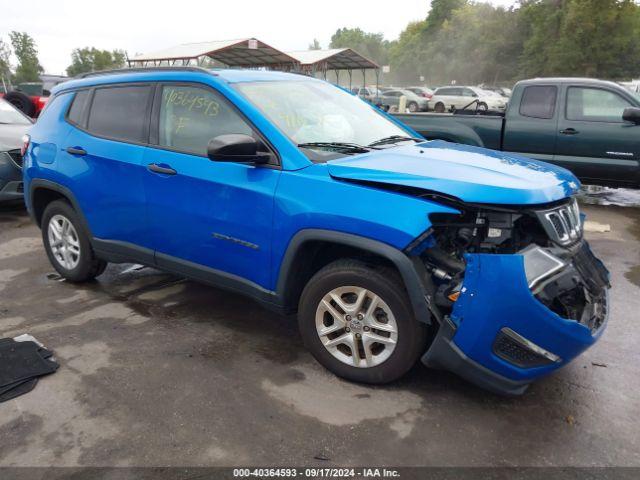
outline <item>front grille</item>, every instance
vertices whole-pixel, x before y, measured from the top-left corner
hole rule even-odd
[[[582,237],[582,225],[577,202],[574,198],[572,202],[549,210],[537,211],[536,214],[545,231],[551,240],[555,243],[564,246],[570,245],[579,241]]]
[[[522,368],[530,368],[548,365],[555,362],[531,350],[501,330],[496,337],[493,346],[493,351],[497,356],[510,363]]]
[[[22,169],[23,161],[23,160],[20,149],[14,149],[16,150],[11,150],[7,152],[13,162],[17,168]]]

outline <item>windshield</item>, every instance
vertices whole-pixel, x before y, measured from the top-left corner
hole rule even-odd
[[[16,124],[29,125],[30,121],[23,115],[19,112],[10,104],[4,100],[0,99],[0,124]]]
[[[346,143],[354,145],[367,146],[382,139],[394,136],[408,137],[410,134],[378,112],[369,104],[333,85],[320,81],[283,81],[240,83],[235,86],[246,97],[286,134],[295,144],[324,143]],[[304,150],[308,157],[315,161],[319,160],[316,156],[307,154],[308,150],[326,150],[326,146],[305,146]],[[334,159],[337,151],[332,151]]]

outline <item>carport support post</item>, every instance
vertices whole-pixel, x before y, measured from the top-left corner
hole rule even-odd
[[[352,86],[352,70],[350,69],[348,69],[349,79],[349,89],[351,92]]]
[[[335,70],[336,78],[336,83],[339,87],[340,86],[339,75],[339,70],[337,69]]]

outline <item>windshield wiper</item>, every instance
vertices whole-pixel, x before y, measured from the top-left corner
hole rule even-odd
[[[398,135],[392,135],[375,141],[369,144],[368,147],[387,144],[392,143],[396,143],[400,141],[410,141],[421,142],[426,141],[422,138],[413,137]]]
[[[370,146],[363,146],[358,144],[346,142],[307,142],[296,145],[301,148],[321,148],[332,149],[338,151],[347,151],[355,153],[365,153],[376,147]]]

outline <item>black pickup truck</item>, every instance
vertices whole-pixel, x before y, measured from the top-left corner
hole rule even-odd
[[[412,114],[399,114],[393,115],[428,139],[437,139],[518,153],[533,158],[557,164],[571,170],[583,183],[632,188],[640,188],[640,98],[616,83],[592,79],[570,78],[542,78],[517,82],[505,114],[477,111],[472,106],[447,114],[426,113]]]

